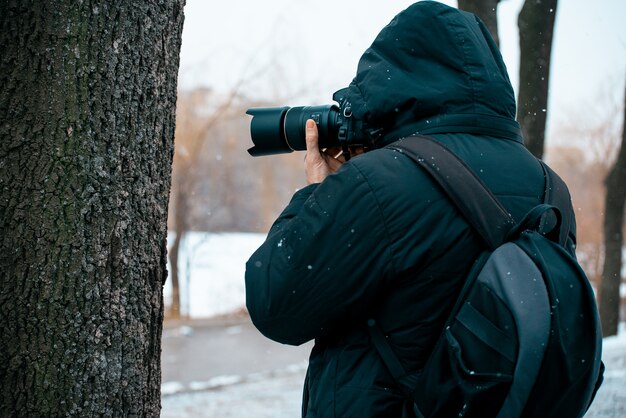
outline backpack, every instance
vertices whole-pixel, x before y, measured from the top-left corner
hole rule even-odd
[[[475,173],[444,145],[431,138],[419,136],[400,140],[386,147],[403,153],[429,172],[474,229],[480,234],[488,249],[475,261],[432,352],[421,371],[407,374],[375,319],[368,320],[368,329],[373,343],[389,371],[405,394],[414,401],[413,411],[417,417],[494,417],[503,418],[526,417],[580,417],[585,413],[602,381],[604,366],[601,361],[602,336],[594,294],[589,282],[575,258],[573,242],[568,237],[574,220],[564,219],[558,206],[569,203],[569,194],[563,181],[540,160],[546,180],[544,203],[534,207],[518,224]]]

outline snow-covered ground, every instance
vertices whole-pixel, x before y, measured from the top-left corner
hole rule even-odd
[[[589,411],[585,416],[595,418],[622,418],[626,417],[626,324],[621,324],[618,336],[610,337],[605,338],[603,344],[603,358],[606,368],[604,376],[604,381]]]
[[[279,418],[296,417],[300,415],[300,406],[306,363],[297,363],[280,369],[254,373],[218,376],[203,382],[196,382],[186,386],[176,382],[162,382],[162,418],[193,418],[214,417],[261,418],[270,417]],[[223,234],[208,234],[190,233],[183,245],[184,252],[180,262],[182,266],[181,278],[182,311],[193,318],[211,317],[239,310],[245,305],[245,294],[244,279],[245,263],[254,250],[264,241],[264,235],[235,233]],[[592,418],[626,418],[626,327],[622,326],[619,335],[604,339],[603,358],[607,368],[604,382],[592,406],[586,416]],[[171,294],[171,288],[166,285],[166,304]]]
[[[220,385],[208,390],[184,392],[162,396],[162,418],[290,418],[300,416],[303,383],[305,375],[305,365],[295,365],[289,368],[270,373],[250,375],[230,385]]]
[[[305,364],[297,364],[287,368],[266,373],[258,373],[245,376],[226,376],[222,379],[214,378],[203,387],[185,392],[164,393],[162,398],[162,418],[210,418],[214,417],[233,418],[288,418],[300,416],[302,388],[305,372]],[[594,402],[585,417],[590,418],[626,418],[626,330],[622,329],[620,336],[605,338],[604,359],[607,368],[604,382],[598,393]],[[169,389],[164,386],[164,392]]]
[[[182,313],[192,318],[205,318],[229,313],[240,309],[245,306],[245,292],[244,281],[245,263],[254,251],[261,245],[265,238],[265,234],[253,233],[232,233],[214,234],[194,232],[188,232],[181,244],[181,253],[179,262],[180,268],[181,305]],[[165,302],[169,305],[171,297],[171,281],[167,280],[165,287]],[[626,297],[626,285],[622,285],[620,290],[623,297]],[[174,235],[170,233],[169,239],[170,245]],[[626,275],[626,263],[621,274]],[[168,271],[172,270],[168,263]],[[626,246],[624,252],[626,258]]]
[[[212,234],[193,232],[188,232],[181,243],[181,253],[179,257],[179,275],[182,313],[192,318],[202,318],[225,314],[238,310],[245,306],[245,290],[244,281],[245,263],[255,250],[261,245],[265,238],[265,234],[245,233],[234,233]],[[165,304],[171,303],[171,281],[167,280],[164,290]],[[170,245],[173,238],[171,233],[169,237]],[[168,263],[168,272],[172,268]]]

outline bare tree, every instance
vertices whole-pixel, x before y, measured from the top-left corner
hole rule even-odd
[[[113,2],[2,0],[0,4],[0,185],[0,342],[1,416],[158,416],[160,411],[160,361],[163,309],[162,286],[166,276],[166,220],[174,136],[176,89],[184,0],[162,2],[120,0]]]
[[[179,96],[179,104],[177,114],[176,147],[173,168],[173,182],[171,204],[173,221],[172,225],[175,236],[169,252],[171,271],[172,300],[168,313],[168,317],[175,318],[181,318],[180,277],[179,259],[181,242],[192,226],[192,200],[199,180],[207,171],[202,169],[201,159],[205,144],[210,137],[211,132],[219,122],[224,120],[228,112],[232,112],[233,103],[237,95],[236,88],[216,106],[212,107],[209,101],[213,97],[209,90],[201,88],[186,92],[181,92]]]
[[[570,145],[556,145],[548,146],[546,152],[550,164],[566,182],[572,196],[572,202],[576,212],[577,254],[579,261],[595,288],[600,289],[603,254],[602,218],[597,215],[603,212],[603,198],[605,191],[603,180],[607,172],[604,162],[590,156],[587,147],[577,146],[570,143]],[[563,131],[559,130],[555,133],[555,141],[562,135],[568,138],[580,135],[567,129]]]
[[[179,93],[177,117],[176,146],[173,168],[173,179],[169,225],[174,236],[169,253],[171,266],[170,281],[172,288],[172,299],[167,311],[167,318],[179,318],[183,314],[181,304],[181,248],[188,232],[195,230],[219,232],[236,230],[241,231],[258,230],[250,225],[253,217],[259,217],[259,200],[269,200],[274,203],[272,215],[278,210],[272,174],[266,176],[267,170],[263,170],[260,176],[251,169],[265,164],[272,171],[281,158],[253,160],[245,150],[251,146],[249,127],[249,117],[244,113],[248,103],[240,97],[238,91],[242,81],[225,96],[204,87]],[[255,184],[266,177],[270,178],[270,182],[262,181],[270,187],[268,194],[260,194]]]
[[[622,258],[623,237],[626,194],[626,91],[624,101],[624,120],[622,128],[622,137],[620,149],[616,159],[605,180],[606,188],[604,219],[604,261],[600,294],[600,315],[602,324],[603,336],[616,335],[619,319],[620,293]]]
[[[458,8],[473,13],[479,17],[484,22],[491,34],[496,44],[499,46],[498,26],[497,19],[497,9],[498,3],[502,0],[458,0]]]
[[[527,148],[538,158],[542,158],[544,150],[545,129],[548,112],[548,96],[552,43],[555,18],[557,10],[557,0],[526,0],[518,17],[518,21],[520,45],[520,78],[519,85],[517,119],[520,124]]]

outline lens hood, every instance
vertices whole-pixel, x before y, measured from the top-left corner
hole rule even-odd
[[[253,157],[287,153],[293,151],[286,142],[284,132],[284,122],[286,113],[290,108],[286,106],[284,107],[258,108],[248,109],[246,113],[253,116],[250,126],[250,130],[251,136],[254,146],[247,151]]]

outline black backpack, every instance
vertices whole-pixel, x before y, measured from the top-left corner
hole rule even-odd
[[[415,374],[407,374],[382,331],[373,319],[367,321],[372,341],[398,385],[413,401],[416,417],[477,417],[486,418],[543,417],[566,418],[584,415],[602,381],[604,367],[601,361],[602,338],[594,294],[587,278],[576,260],[572,243],[568,236],[573,220],[563,219],[558,207],[560,201],[569,205],[569,194],[564,182],[542,162],[546,181],[545,201],[531,210],[518,224],[473,171],[446,147],[432,138],[419,136],[397,141],[387,147],[405,154],[429,172],[484,241],[489,249],[476,260],[432,353],[421,371]]]

